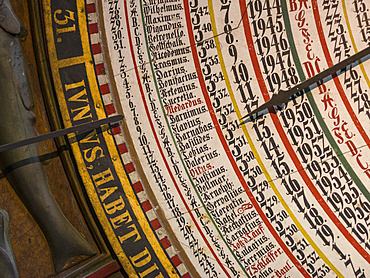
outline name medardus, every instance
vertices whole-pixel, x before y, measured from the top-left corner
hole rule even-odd
[[[166,113],[166,115],[170,116],[170,114],[176,113],[181,111],[186,110],[190,108],[193,108],[201,104],[202,104],[202,102],[201,98],[191,100],[189,99],[181,103],[173,104],[175,105],[170,105],[165,107]],[[173,121],[173,118],[177,116],[172,116],[170,120],[171,120],[171,124],[178,121]]]

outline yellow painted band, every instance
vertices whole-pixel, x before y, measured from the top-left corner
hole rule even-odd
[[[98,119],[106,118],[106,115],[99,91],[99,86],[96,79],[95,70],[91,53],[85,10],[85,0],[76,0],[78,17],[80,22],[79,27],[83,50],[83,55],[79,57],[74,57],[69,59],[57,60],[52,27],[51,7],[50,0],[44,0],[43,2],[46,38],[47,38],[49,57],[56,92],[65,127],[69,127],[72,125],[69,116],[68,109],[63,94],[63,89],[59,74],[59,68],[84,63],[86,68],[87,76]],[[173,266],[156,237],[139,203],[127,176],[123,166],[112,135],[104,130],[103,134],[110,156],[112,159],[115,170],[133,211],[143,232],[169,277],[179,277]],[[129,276],[136,275],[136,272],[121,246],[100,203],[99,198],[96,193],[93,182],[90,177],[77,142],[70,143],[77,163],[78,169],[91,202],[98,218],[115,253]]]

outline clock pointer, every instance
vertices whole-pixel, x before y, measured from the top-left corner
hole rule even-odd
[[[310,86],[311,85],[316,83],[328,76],[333,74],[349,65],[366,56],[370,53],[370,47],[367,48],[344,60],[327,69],[312,77],[302,82],[287,90],[279,90],[277,94],[273,94],[270,100],[269,100],[240,119],[240,121],[251,116],[272,106],[276,106],[281,107],[283,103],[287,103],[290,97],[302,90]]]
[[[123,119],[123,115],[116,115],[109,117],[78,125],[63,129],[51,132],[37,136],[14,142],[3,145],[0,146],[0,152],[6,151],[24,146],[40,142],[62,136],[70,134],[70,133],[85,132],[98,128],[103,125],[121,121]]]

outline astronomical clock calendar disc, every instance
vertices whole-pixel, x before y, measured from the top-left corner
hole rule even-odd
[[[296,94],[283,107],[272,107],[245,119],[241,118],[267,101],[280,90],[292,87],[370,46],[370,3],[366,0],[106,0],[70,0],[58,1],[42,0],[42,7],[47,51],[59,108],[66,127],[104,118],[116,114],[124,115],[123,123],[95,130],[70,140],[77,167],[94,212],[114,253],[130,277],[370,277],[370,56],[366,56]]]

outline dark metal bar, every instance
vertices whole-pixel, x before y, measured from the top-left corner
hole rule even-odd
[[[102,125],[109,124],[115,122],[121,121],[123,119],[123,115],[114,115],[116,116],[109,117],[95,121],[90,122],[67,128],[34,137],[15,142],[6,144],[0,146],[0,152],[2,152],[16,148],[32,144],[62,136],[72,133],[88,131],[99,127]]]
[[[302,82],[287,90],[281,90],[276,94],[272,95],[271,99],[249,113],[245,116],[240,119],[241,120],[249,117],[261,111],[274,105],[280,107],[283,103],[287,103],[290,97],[302,90],[318,82],[326,77],[331,75],[366,56],[370,54],[370,46],[342,61],[325,70],[314,76]]]

